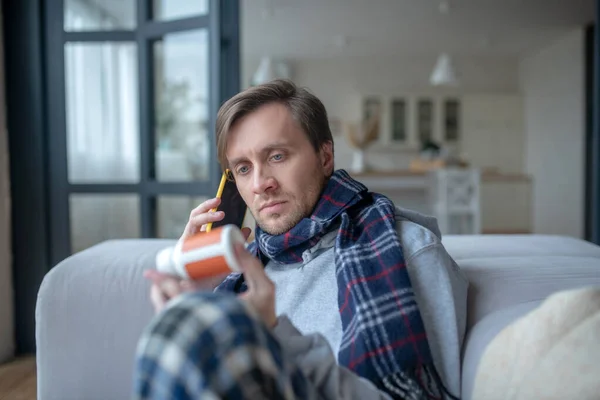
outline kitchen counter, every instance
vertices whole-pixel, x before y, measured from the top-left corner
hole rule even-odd
[[[359,173],[349,172],[351,176],[360,181],[361,179],[382,178],[401,178],[405,177],[414,178],[422,178],[426,177],[428,173],[424,171],[402,170],[392,170],[388,171],[368,171]],[[531,182],[532,179],[529,175],[516,173],[503,173],[492,171],[483,171],[481,174],[481,178],[482,182]]]
[[[481,175],[481,184],[480,188],[482,233],[532,233],[532,224],[531,197],[533,180],[530,175],[514,173],[502,173],[495,171],[484,171]],[[423,171],[403,170],[393,171],[369,171],[361,173],[355,173],[349,172],[351,176],[361,182],[371,190],[386,195],[398,205],[428,214],[431,214],[427,197],[429,189],[428,173]]]

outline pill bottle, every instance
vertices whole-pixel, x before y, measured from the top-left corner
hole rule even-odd
[[[162,250],[156,255],[156,266],[158,271],[169,274],[176,275],[182,278],[192,280],[199,280],[217,275],[242,271],[235,255],[235,246],[239,244],[245,245],[245,240],[240,229],[234,225],[226,225],[207,232],[201,232]]]

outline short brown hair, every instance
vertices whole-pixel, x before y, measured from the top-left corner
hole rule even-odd
[[[216,138],[218,159],[223,170],[227,168],[226,151],[227,141],[231,127],[241,118],[255,111],[262,106],[271,103],[281,103],[288,107],[294,118],[306,134],[314,149],[318,152],[323,144],[329,142],[333,145],[333,140],[325,107],[319,99],[305,88],[298,87],[290,80],[277,79],[248,89],[237,94],[222,105],[218,113],[216,123]]]

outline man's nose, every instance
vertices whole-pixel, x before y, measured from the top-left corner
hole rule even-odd
[[[268,191],[274,190],[277,186],[277,182],[275,178],[266,169],[260,168],[255,168],[253,176],[253,190],[255,194],[262,194]]]

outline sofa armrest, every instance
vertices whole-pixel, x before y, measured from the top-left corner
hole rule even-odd
[[[590,285],[600,285],[600,246],[573,237],[535,234],[531,235],[445,235],[443,242],[449,253],[461,268],[470,282],[468,301],[468,317],[467,328],[469,329],[487,315],[505,308],[534,301],[541,301],[554,292]]]
[[[466,275],[470,283],[468,297],[468,318],[467,325],[469,329],[486,316],[497,311],[518,305],[536,301],[541,301],[556,292],[588,286],[600,286],[600,257],[579,256],[549,256],[510,257],[465,259],[460,261],[459,265]]]
[[[138,339],[142,331],[153,315],[153,310],[148,298],[149,284],[142,276],[143,270],[153,268],[156,253],[164,247],[174,244],[174,240],[121,240],[105,242],[69,257],[50,271],[43,280],[38,295],[36,309],[36,327],[38,400],[99,399],[122,399],[131,397],[134,355]]]

